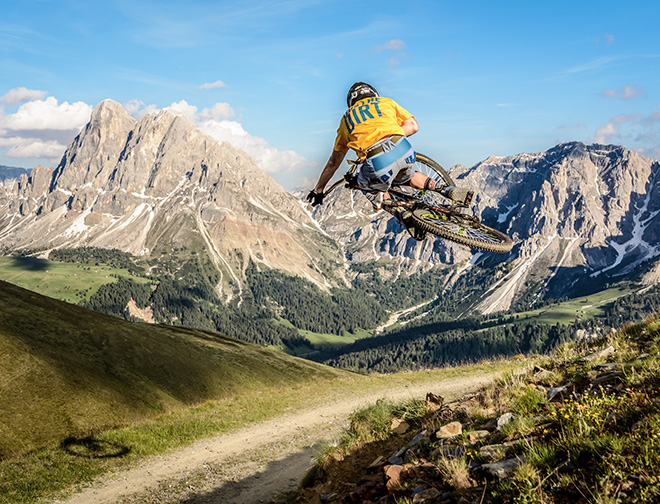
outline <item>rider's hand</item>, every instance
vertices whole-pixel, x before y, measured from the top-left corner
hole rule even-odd
[[[315,190],[311,190],[307,196],[306,199],[313,207],[318,205],[322,203],[324,198],[324,193],[317,193]]]

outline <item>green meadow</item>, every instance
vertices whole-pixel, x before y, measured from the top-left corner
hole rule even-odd
[[[516,316],[516,321],[523,321],[528,320],[536,323],[549,324],[553,325],[557,323],[565,325],[573,322],[578,319],[588,319],[604,315],[606,310],[610,304],[620,297],[631,294],[634,290],[621,286],[609,288],[587,296],[582,296],[555,304],[536,309],[518,313]]]
[[[101,285],[114,282],[118,276],[129,277],[138,282],[149,282],[145,278],[133,276],[127,269],[114,268],[104,265],[93,265],[59,262],[31,257],[12,257],[2,256],[0,260],[0,279],[29,290],[57,299],[72,303],[76,303],[94,293]]]

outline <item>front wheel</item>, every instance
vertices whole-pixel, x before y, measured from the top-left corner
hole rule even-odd
[[[447,240],[473,248],[491,252],[505,253],[511,250],[513,243],[510,237],[494,229],[450,211],[436,210],[428,207],[413,209],[412,214],[412,221],[417,228],[431,233]]]

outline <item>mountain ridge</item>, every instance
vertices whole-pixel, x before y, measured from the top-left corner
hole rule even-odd
[[[517,244],[509,254],[485,254],[434,238],[417,243],[390,214],[375,213],[360,193],[340,188],[329,195],[323,205],[313,209],[286,191],[241,151],[202,134],[182,115],[166,109],[136,121],[116,102],[107,99],[96,107],[88,124],[70,144],[57,168],[36,167],[30,175],[0,184],[0,238],[4,252],[26,251],[47,254],[50,249],[85,246],[115,248],[141,256],[153,264],[168,257],[184,264],[195,254],[207,255],[220,275],[216,290],[223,300],[243,299],[246,270],[251,263],[306,278],[323,289],[347,285],[359,275],[350,266],[363,263],[395,265],[379,269],[386,279],[442,267],[450,272],[445,291],[479,267],[495,269],[489,289],[473,300],[471,312],[484,314],[527,306],[535,300],[577,295],[591,283],[604,283],[635,277],[647,285],[660,281],[660,164],[620,146],[568,142],[543,152],[502,157],[492,156],[469,168],[457,164],[449,171],[457,183],[476,189],[473,210],[487,224],[511,235]]]
[[[239,292],[245,269],[250,261],[304,276],[322,287],[342,279],[343,261],[338,248],[322,234],[300,202],[278,185],[245,154],[226,143],[221,144],[200,132],[182,115],[166,109],[136,121],[117,103],[107,99],[96,107],[88,124],[67,149],[57,169],[35,168],[31,175],[5,187],[4,220],[0,220],[0,238],[8,250],[24,249],[43,250],[84,245],[111,248],[151,257],[179,248],[208,254],[223,277],[217,291],[228,300]]]
[[[652,197],[660,191],[658,180],[660,164],[619,146],[587,145],[572,141],[536,155],[524,154],[502,158],[491,157],[469,169],[463,167],[456,170],[456,180],[467,185],[479,185],[484,188],[474,201],[484,220],[499,222],[503,230],[519,241],[512,265],[518,264],[503,282],[509,282],[509,295],[502,289],[496,289],[496,295],[502,299],[493,301],[484,313],[511,306],[511,296],[535,275],[541,279],[543,285],[535,289],[537,294],[549,293],[554,298],[576,293],[570,289],[591,281],[608,281],[631,274],[645,261],[657,263],[660,250],[656,229],[660,226],[660,199]],[[645,281],[655,284],[660,278],[647,277]]]

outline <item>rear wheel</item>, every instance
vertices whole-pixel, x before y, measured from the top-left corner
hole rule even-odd
[[[426,155],[420,153],[416,153],[416,171],[420,172],[446,185],[454,185],[454,181],[443,167],[438,163]]]
[[[511,238],[504,234],[469,218],[465,218],[453,212],[447,212],[430,208],[419,208],[412,211],[412,221],[417,228],[431,233],[447,240],[474,248],[486,251],[504,253],[510,251],[513,245]]]

